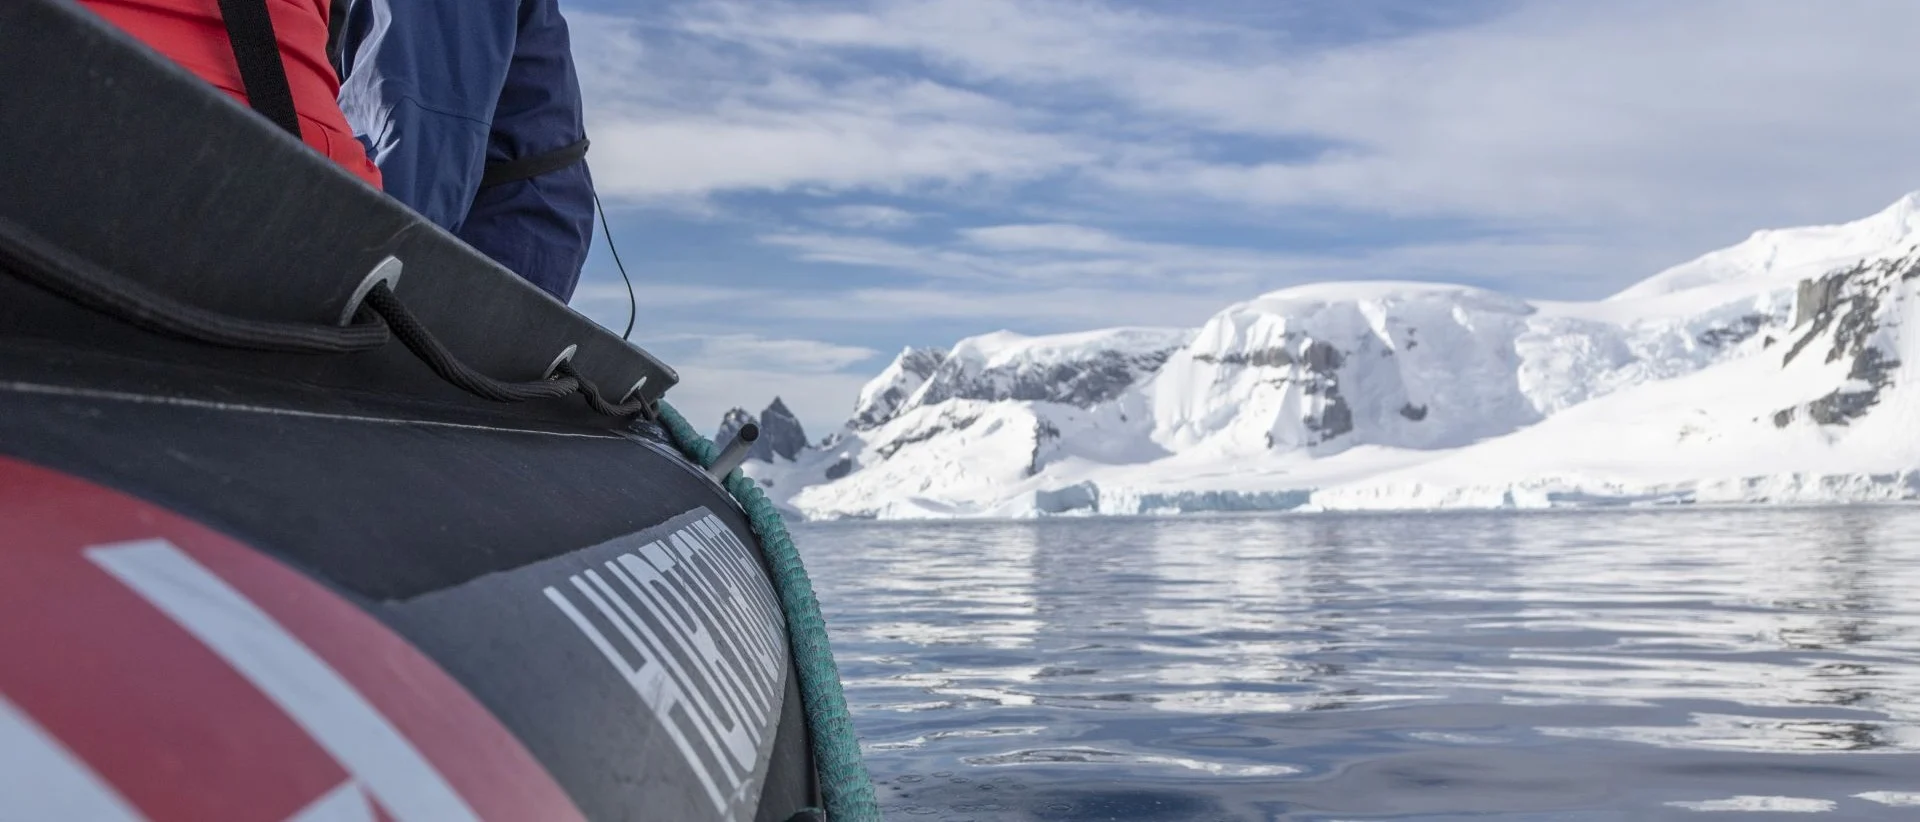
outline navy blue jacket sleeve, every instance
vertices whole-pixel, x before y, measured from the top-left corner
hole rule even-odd
[[[486,165],[533,156],[572,145],[584,137],[583,106],[567,26],[555,0],[352,0],[342,35],[342,108],[382,172],[387,192],[506,267],[562,300],[572,297],[593,234],[593,189],[584,161],[534,178],[480,188]]]

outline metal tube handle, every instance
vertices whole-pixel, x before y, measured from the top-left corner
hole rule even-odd
[[[724,482],[725,477],[745,461],[749,450],[754,441],[758,439],[759,427],[751,422],[742,426],[732,441],[728,443],[707,470],[708,474],[717,482]]]

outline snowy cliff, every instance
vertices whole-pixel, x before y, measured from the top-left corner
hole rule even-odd
[[[1757,232],[1748,241],[1666,270],[1606,300],[1584,304],[1529,301],[1466,286],[1384,282],[1320,284],[1274,292],[1224,309],[1196,330],[1127,328],[1038,337],[1002,332],[961,340],[949,350],[908,349],[862,391],[851,420],[825,447],[786,449],[748,464],[772,496],[795,513],[814,518],[999,516],[1249,509],[1382,509],[1711,502],[1844,501],[1920,498],[1920,385],[1902,379],[1901,362],[1920,362],[1920,197],[1909,196],[1873,217],[1844,225]]]

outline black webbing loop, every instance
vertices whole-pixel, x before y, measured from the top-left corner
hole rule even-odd
[[[577,371],[570,360],[561,360],[550,379],[514,383],[499,381],[473,370],[447,350],[404,306],[385,283],[378,283],[367,293],[366,306],[387,322],[396,337],[442,379],[476,396],[500,402],[519,402],[528,400],[558,398],[580,393],[594,412],[607,416],[652,418],[654,408],[643,399],[635,399],[617,405],[607,401],[596,385]]]
[[[584,138],[577,142],[551,151],[485,166],[480,188],[485,188],[516,181],[528,179],[563,169],[582,160],[587,154],[590,141]]]
[[[569,396],[581,389],[578,377],[564,376],[527,382],[504,382],[486,376],[462,362],[449,351],[400,302],[385,283],[378,283],[367,293],[366,305],[382,318],[400,341],[442,379],[476,396],[499,402],[518,402]]]
[[[219,0],[223,19],[249,104],[254,109],[297,139],[302,137],[294,102],[267,4],[270,0]]]
[[[524,382],[502,382],[479,372],[457,358],[399,301],[385,281],[371,287],[353,325],[345,326],[259,321],[232,317],[172,299],[53,244],[30,229],[0,215],[0,275],[10,274],[87,308],[105,313],[146,330],[228,348],[285,353],[347,353],[380,348],[396,337],[442,379],[475,396],[501,403],[563,398],[579,393],[593,411],[606,416],[653,419],[656,411],[646,400],[638,398],[614,405],[566,359],[560,362],[553,378]]]
[[[16,276],[88,308],[110,314],[149,331],[232,348],[289,353],[344,353],[374,349],[384,345],[391,339],[387,326],[377,319],[344,327],[309,324],[265,322],[232,317],[174,300],[109,271],[42,238],[36,232],[0,216],[0,260]]]
[[[580,391],[590,407],[597,413],[608,416],[625,417],[640,415],[651,420],[654,408],[643,398],[635,398],[621,404],[616,405],[608,401],[593,382],[587,379],[574,368],[571,361],[561,363],[557,371],[559,376],[577,380],[580,386]]]

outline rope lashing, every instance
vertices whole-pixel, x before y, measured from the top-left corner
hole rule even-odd
[[[827,820],[831,822],[878,822],[882,819],[871,777],[864,763],[819,604],[799,554],[775,506],[752,479],[736,469],[727,474],[723,485],[745,509],[751,526],[772,569],[773,585],[785,613],[810,739],[821,781]],[[704,468],[711,465],[721,449],[698,432],[665,400],[658,404],[659,420],[676,447],[691,461]]]

